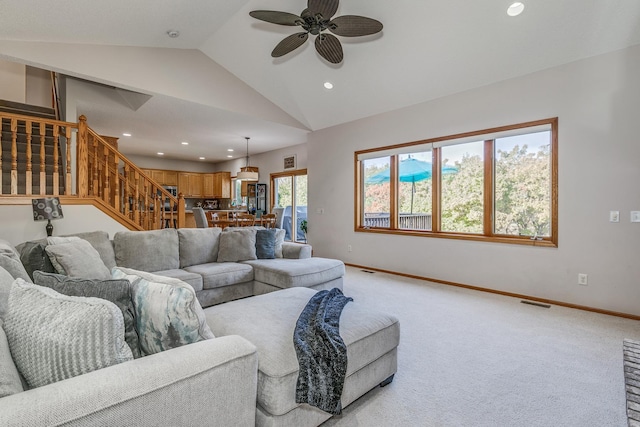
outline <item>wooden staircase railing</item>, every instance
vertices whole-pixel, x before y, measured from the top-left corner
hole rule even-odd
[[[26,196],[60,196],[91,200],[106,213],[131,229],[148,230],[169,227],[183,227],[185,219],[185,203],[181,193],[176,199],[88,126],[84,116],[80,116],[78,124],[0,112],[2,132],[0,143],[0,197],[13,197],[17,200]],[[72,185],[74,175],[72,148],[74,142],[75,135],[76,156],[75,161],[75,189]]]

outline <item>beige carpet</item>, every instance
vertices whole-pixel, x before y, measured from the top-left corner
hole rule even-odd
[[[341,416],[330,419],[322,426],[528,426],[627,426],[622,346],[623,338],[640,339],[640,322],[555,306],[544,308],[523,304],[517,299],[442,285],[380,273],[370,274],[348,267],[343,294],[353,297],[355,303],[386,311],[398,317],[401,324],[398,370],[393,383],[384,388],[377,388],[346,408]]]

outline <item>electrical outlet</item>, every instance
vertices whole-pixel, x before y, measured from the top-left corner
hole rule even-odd
[[[348,252],[352,252],[352,247],[349,243],[348,248]]]
[[[588,275],[583,273],[579,273],[578,276],[578,284],[580,285],[587,286],[588,284]]]
[[[613,223],[615,223],[619,222],[619,211],[610,211],[610,216],[609,221]]]

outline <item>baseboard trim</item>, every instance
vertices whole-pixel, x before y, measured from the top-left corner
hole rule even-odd
[[[491,293],[520,299],[524,299],[552,305],[554,305],[602,314],[634,320],[640,320],[640,316],[607,310],[547,299],[520,294],[502,291],[489,288],[485,288],[459,283],[432,278],[382,269],[373,267],[354,264],[349,263],[345,263],[345,265],[357,268],[375,271],[405,277],[420,280],[478,291]]]

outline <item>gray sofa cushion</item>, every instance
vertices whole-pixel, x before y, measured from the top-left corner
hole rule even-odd
[[[203,290],[203,279],[201,275],[191,272],[190,272],[185,269],[172,269],[170,270],[165,270],[153,272],[153,274],[164,276],[177,279],[189,284],[193,287],[196,292]]]
[[[254,280],[262,282],[280,288],[303,287],[307,287],[330,281],[344,276],[345,272],[344,263],[340,260],[317,257],[303,259],[288,259],[284,258],[280,259],[260,260],[244,261],[243,263],[253,266],[254,272]]]
[[[165,229],[149,231],[129,231],[117,232],[114,236],[114,245],[116,256],[116,262],[118,266],[143,271],[150,272],[174,269],[179,269],[179,240],[177,230],[169,227]]]
[[[75,237],[57,238],[58,239],[73,239],[66,241],[60,240],[60,244],[52,238],[48,238],[50,244],[45,247],[45,250],[58,273],[72,277],[105,280],[110,278],[110,271],[105,265],[96,249],[87,241],[76,237]]]
[[[67,236],[75,236],[87,241],[96,249],[105,265],[110,270],[116,266],[115,254],[112,241],[109,238],[109,234],[104,231],[94,231],[92,232],[86,232],[76,233]]]
[[[185,268],[185,270],[191,273],[197,274],[202,277],[203,285],[203,289],[212,289],[235,284],[243,283],[254,280],[254,272],[251,266],[239,263],[217,263],[212,263],[197,265]]]
[[[20,256],[14,247],[9,242],[0,239],[0,267],[4,268],[14,278],[21,278],[28,282],[32,281],[25,269],[20,260]]]
[[[26,242],[20,245],[20,259],[26,271],[31,278],[33,278],[33,271],[41,271],[54,273],[56,271],[50,259],[45,250],[47,243],[46,239],[39,240]]]
[[[136,323],[143,355],[148,355],[204,340],[214,338],[195,293],[191,286],[179,280],[160,276],[150,273],[119,267],[115,267],[112,271],[114,278],[123,278],[131,281],[132,296],[136,314]]]
[[[69,297],[56,292],[51,289],[27,283],[20,279],[16,279],[10,293],[9,308],[4,327],[15,364],[31,389],[134,359],[124,339],[124,323],[122,313],[114,303],[98,298]]]
[[[140,352],[138,335],[135,326],[135,310],[133,304],[129,281],[124,279],[93,280],[89,279],[73,278],[53,273],[48,273],[37,271],[34,274],[34,280],[35,284],[50,288],[64,295],[82,297],[92,297],[101,298],[114,303],[121,311],[123,316],[125,327],[125,340],[130,348],[134,358],[140,357]]]
[[[186,228],[178,229],[179,245],[180,268],[201,264],[216,262],[219,249],[219,240],[221,229],[216,227],[209,228]]]
[[[205,308],[207,321],[216,336],[239,335],[247,339],[258,348],[259,365],[257,401],[259,406],[265,409],[269,414],[277,416],[285,414],[298,406],[295,400],[296,383],[299,366],[293,344],[293,332],[299,315],[309,300],[317,292],[306,288],[294,288]],[[399,322],[395,317],[370,309],[356,300],[345,307],[340,318],[340,334],[347,347],[347,377],[378,359],[399,345]]]
[[[24,391],[23,388],[19,373],[13,361],[10,351],[9,346],[3,327],[2,321],[0,319],[0,398]]]
[[[251,227],[243,227],[241,228],[229,227],[221,233],[217,262],[235,262],[247,260],[253,260],[257,259],[256,254],[256,229]]]
[[[4,318],[8,308],[8,301],[11,288],[14,278],[7,270],[0,266],[0,320]]]

